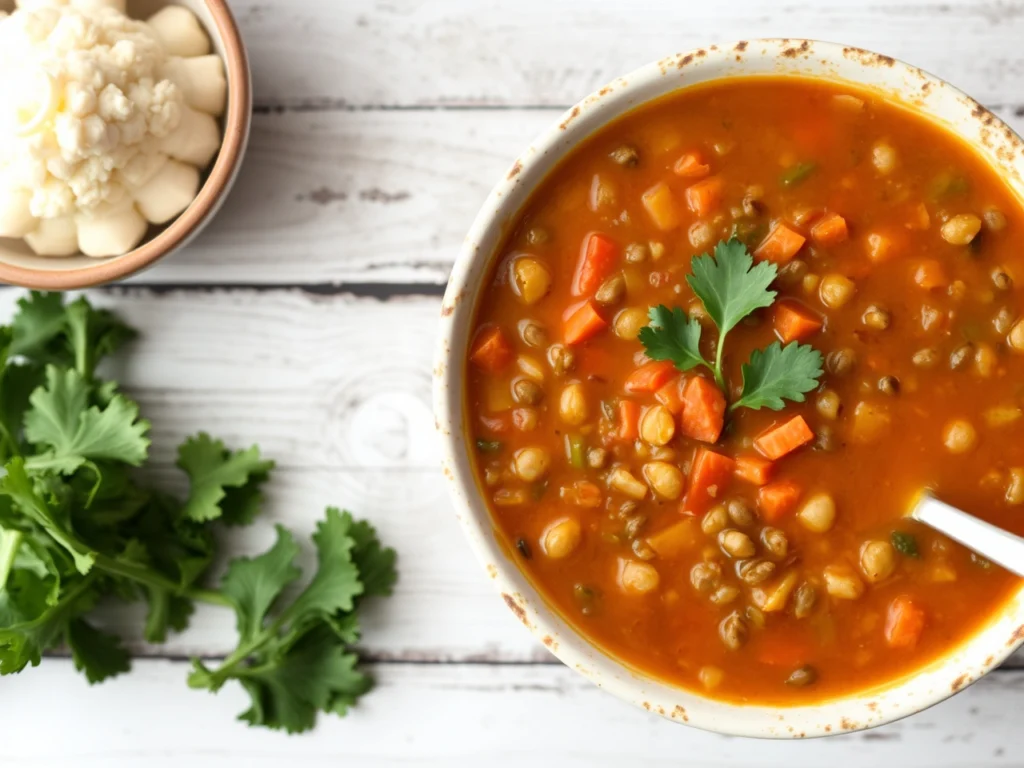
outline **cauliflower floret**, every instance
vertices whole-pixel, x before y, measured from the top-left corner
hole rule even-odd
[[[29,85],[15,89],[13,97],[0,100],[0,138],[0,178],[7,203],[3,227],[14,232],[39,223],[33,231],[34,242],[49,256],[66,253],[69,239],[77,234],[79,248],[88,255],[105,255],[136,244],[144,229],[144,216],[164,222],[185,208],[198,185],[198,171],[187,167],[207,164],[219,145],[219,130],[210,114],[221,114],[224,100],[223,69],[211,54],[196,65],[169,66],[170,54],[208,53],[209,42],[197,20],[184,8],[155,16],[152,25],[125,16],[125,0],[17,0],[17,11],[0,15],[0,72]],[[174,187],[167,196],[160,192],[164,184]],[[201,104],[204,114],[193,111]]]

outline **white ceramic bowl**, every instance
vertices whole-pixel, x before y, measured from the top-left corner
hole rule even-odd
[[[38,256],[21,240],[0,238],[0,283],[47,290],[68,290],[88,287],[117,281],[148,268],[161,259],[183,248],[208,224],[224,202],[238,174],[248,141],[252,114],[251,77],[246,52],[239,30],[226,0],[127,0],[127,15],[134,19],[146,19],[166,5],[183,5],[194,13],[210,37],[213,51],[223,59],[227,84],[227,105],[220,123],[222,134],[221,147],[209,168],[202,169],[203,179],[197,196],[181,214],[149,235],[134,249],[123,255],[105,258],[92,258],[82,255],[63,257]],[[15,4],[14,0],[0,0],[0,10],[11,11]]]
[[[708,48],[668,57],[617,80],[577,104],[527,147],[491,192],[464,241],[444,298],[434,373],[434,403],[437,428],[443,444],[443,466],[457,514],[466,535],[508,607],[564,663],[616,695],[670,719],[725,734],[779,738],[820,736],[870,728],[915,713],[950,696],[1001,663],[1024,639],[1024,587],[988,625],[951,654],[908,676],[878,689],[790,708],[723,703],[651,678],[597,649],[550,607],[509,556],[497,538],[488,508],[477,487],[468,454],[464,416],[465,362],[477,301],[507,227],[549,171],[586,137],[624,113],[659,96],[700,83],[729,77],[790,74],[851,82],[905,102],[963,137],[997,168],[1020,197],[1024,188],[1024,142],[1002,122],[958,89],[914,67],[874,53],[835,44],[800,40],[758,40]]]

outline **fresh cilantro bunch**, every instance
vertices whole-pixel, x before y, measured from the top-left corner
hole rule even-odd
[[[706,360],[700,349],[702,326],[696,318],[688,317],[680,307],[670,309],[663,305],[652,307],[649,314],[650,324],[641,330],[639,337],[650,359],[669,360],[682,372],[702,365],[712,372],[720,389],[727,392],[722,363],[727,334],[741,321],[756,310],[771,307],[778,294],[768,288],[777,276],[777,268],[773,263],[764,261],[755,265],[745,245],[736,239],[717,243],[713,256],[704,254],[693,257],[688,282],[719,331],[714,362]],[[781,410],[785,400],[804,402],[804,394],[814,389],[823,371],[821,353],[809,345],[793,342],[783,346],[777,341],[764,349],[754,351],[749,361],[742,366],[743,385],[740,397],[730,405],[730,410],[741,408]]]
[[[39,664],[44,652],[64,644],[91,684],[130,670],[130,658],[120,638],[96,626],[89,615],[101,600],[145,600],[149,607],[142,635],[151,643],[164,642],[170,632],[185,629],[196,601],[232,608],[237,615],[238,647],[215,669],[195,659],[188,685],[217,692],[228,680],[237,680],[252,698],[251,707],[240,717],[251,724],[299,732],[313,727],[318,710],[343,714],[372,683],[356,666],[358,658],[351,648],[359,639],[358,608],[364,598],[390,594],[395,578],[395,551],[383,548],[370,525],[331,507],[313,535],[319,566],[304,588],[282,593],[300,579],[299,547],[289,532],[278,526],[276,545],[259,557],[234,559],[216,589],[207,585],[221,527],[249,524],[257,516],[273,462],[262,458],[257,447],[233,452],[204,433],[189,439],[178,449],[178,464],[190,481],[185,501],[142,482],[136,471],[148,458],[150,424],[139,416],[138,405],[119,392],[117,383],[99,378],[96,364],[136,335],[114,315],[79,299],[66,306],[59,294],[34,293],[22,300],[11,324],[0,328],[0,674],[11,674]]]

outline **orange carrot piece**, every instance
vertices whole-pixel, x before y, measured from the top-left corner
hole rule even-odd
[[[618,436],[621,440],[629,442],[635,441],[639,437],[638,426],[641,409],[639,404],[631,400],[623,399],[619,401],[618,416],[619,414],[619,425]]]
[[[682,412],[684,406],[682,398],[682,391],[685,384],[684,378],[680,376],[669,381],[655,392],[655,399],[669,410],[673,415],[677,415]]]
[[[777,335],[784,344],[795,340],[802,341],[814,335],[823,327],[823,321],[819,315],[811,310],[797,303],[785,301],[778,304],[774,314],[774,327]]]
[[[702,515],[714,500],[723,496],[735,466],[735,461],[731,458],[700,446],[696,451],[690,470],[688,481],[689,488],[683,500],[681,510],[685,515]]]
[[[689,517],[676,522],[646,538],[646,542],[655,552],[659,557],[668,559],[675,557],[687,550],[694,548],[703,535],[700,531],[695,519]]]
[[[776,263],[786,263],[791,260],[804,245],[806,238],[785,224],[780,222],[774,227],[754,251],[753,256],[758,260],[765,260]]]
[[[812,648],[808,642],[799,638],[775,632],[765,632],[759,634],[754,651],[754,655],[759,662],[773,666],[796,667],[804,663],[812,652]]]
[[[578,263],[572,286],[572,294],[576,296],[590,295],[596,291],[613,270],[617,261],[617,249],[613,241],[606,235],[597,232],[589,234]]]
[[[758,486],[762,486],[768,483],[774,468],[774,462],[759,456],[751,455],[736,457],[735,476],[740,479]]]
[[[659,229],[666,231],[671,230],[679,226],[680,218],[677,201],[669,186],[663,182],[659,182],[642,194],[642,202],[652,220]]]
[[[754,442],[754,447],[769,459],[776,460],[797,449],[814,438],[814,434],[802,416],[797,415],[781,425],[773,427],[756,438]]]
[[[898,256],[905,250],[906,244],[903,234],[895,231],[878,231],[867,234],[865,243],[868,259],[874,263],[882,263],[890,260]]]
[[[888,609],[885,630],[886,641],[891,648],[911,648],[916,645],[924,629],[926,617],[924,611],[914,604],[908,596],[898,596],[892,600]]]
[[[767,522],[778,522],[793,510],[802,493],[800,486],[789,479],[766,484],[759,489],[757,497],[757,506],[760,517]]]
[[[835,246],[847,240],[849,234],[846,220],[840,215],[836,213],[827,213],[811,227],[810,233],[812,241],[816,244],[827,247]]]
[[[700,153],[696,151],[692,151],[683,154],[674,165],[673,169],[675,174],[682,177],[701,179],[707,177],[710,172],[710,165],[706,163]]]
[[[693,376],[688,381],[682,395],[683,409],[680,418],[680,432],[685,436],[708,443],[716,443],[724,425],[724,417],[726,406],[724,394],[713,382],[703,376]]]
[[[676,375],[676,369],[673,363],[667,360],[660,361],[652,361],[645,363],[630,374],[625,383],[624,387],[627,392],[634,393],[651,393],[656,391]]]
[[[570,345],[580,343],[594,336],[606,328],[608,324],[601,316],[591,301],[587,300],[574,309],[569,316],[565,319],[564,332],[565,343]]]
[[[497,373],[510,363],[514,356],[514,350],[498,326],[489,326],[481,329],[478,333],[473,345],[470,357],[471,361],[483,370],[489,373]]]
[[[939,260],[929,259],[921,262],[918,266],[914,275],[914,279],[917,285],[927,290],[944,287],[948,284],[949,280],[944,267]]]
[[[928,209],[924,203],[920,203],[909,210],[905,224],[906,229],[917,230],[925,230],[929,228],[931,220]]]
[[[720,177],[709,177],[688,187],[685,192],[687,204],[690,210],[699,216],[707,216],[715,212],[721,204],[723,193],[723,183]]]

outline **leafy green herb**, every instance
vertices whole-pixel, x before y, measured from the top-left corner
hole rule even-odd
[[[476,439],[476,446],[479,451],[486,453],[492,453],[500,451],[503,444],[499,441],[489,441],[481,439]]]
[[[680,307],[670,309],[662,305],[650,309],[650,323],[638,335],[647,355],[654,360],[670,360],[682,372],[702,365],[713,372],[717,384],[723,391],[727,391],[722,364],[726,338],[735,326],[754,311],[771,306],[778,294],[769,288],[778,273],[775,264],[768,262],[755,263],[747,248],[736,239],[718,243],[713,256],[706,254],[693,257],[688,282],[719,331],[714,362],[709,362],[700,350],[702,327],[696,319],[688,317]],[[794,342],[782,347],[777,341],[764,350],[755,350],[749,361],[742,366],[743,386],[740,398],[731,405],[732,410],[742,407],[754,409],[766,407],[777,411],[784,407],[784,399],[802,403],[805,393],[814,389],[823,371],[821,354],[811,346]]]
[[[919,549],[916,538],[911,534],[901,531],[892,531],[890,539],[895,550],[905,556],[916,558],[920,557]]]
[[[780,177],[780,184],[787,189],[796,186],[808,178],[817,169],[817,164],[813,162],[802,162],[791,166],[784,170]]]
[[[785,407],[784,399],[800,402],[804,401],[804,394],[815,389],[822,370],[823,359],[819,351],[810,346],[792,342],[783,347],[777,340],[762,350],[754,350],[749,362],[742,365],[743,385],[740,398],[731,404],[730,408],[734,410],[741,407],[756,409],[764,407],[774,410],[780,410]]]
[[[203,433],[179,447],[178,464],[189,478],[190,492],[185,501],[141,483],[130,471],[148,460],[149,423],[140,417],[138,406],[95,372],[100,361],[136,335],[111,312],[93,309],[84,298],[65,306],[59,294],[33,293],[22,300],[10,326],[0,327],[0,618],[0,674],[11,674],[39,664],[45,651],[64,643],[90,684],[127,672],[131,661],[119,637],[96,628],[86,617],[103,597],[144,601],[150,606],[143,631],[148,642],[163,642],[170,632],[184,630],[197,600],[235,610],[239,647],[215,668],[195,659],[188,685],[217,692],[228,680],[237,680],[250,696],[251,705],[241,718],[252,724],[298,732],[313,727],[318,712],[344,713],[372,684],[359,670],[352,647],[359,639],[358,607],[365,598],[389,594],[395,579],[395,551],[382,547],[372,526],[331,508],[313,536],[319,567],[295,597],[282,593],[300,579],[299,548],[290,533],[279,527],[276,545],[261,556],[232,560],[218,590],[204,586],[217,553],[215,524],[246,525],[257,516],[272,465],[255,447],[236,452]]]
[[[641,329],[638,338],[645,348],[646,353],[652,360],[670,360],[681,372],[702,365],[713,371],[714,367],[704,358],[699,348],[702,329],[700,323],[694,318],[688,317],[681,308],[677,307],[671,310],[662,304],[649,309],[649,325]]]

